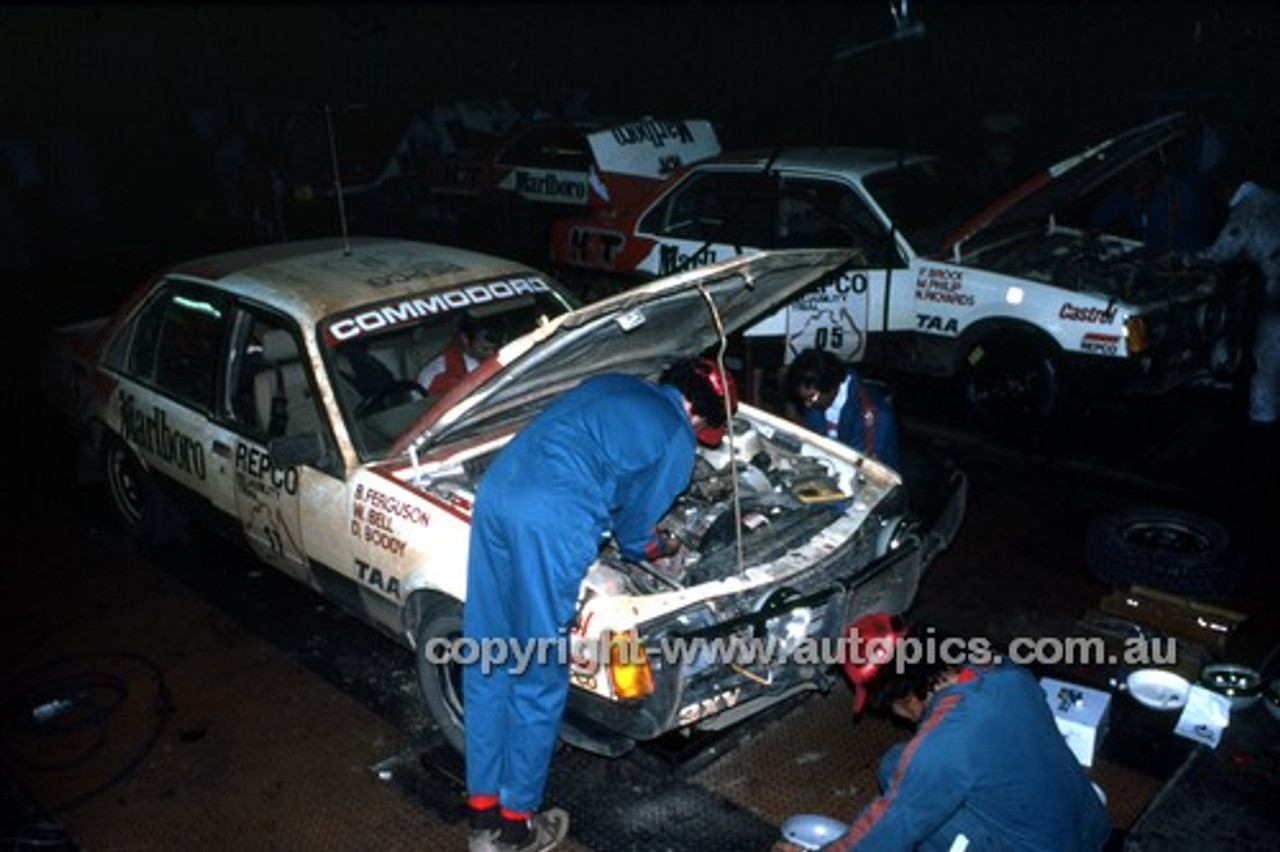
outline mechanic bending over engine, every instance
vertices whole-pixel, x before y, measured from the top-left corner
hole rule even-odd
[[[799,353],[787,369],[784,380],[785,396],[797,406],[794,419],[816,432],[838,440],[896,469],[901,465],[900,443],[897,416],[887,395],[877,386],[861,379],[855,370],[829,351],[810,348]]]
[[[562,395],[529,423],[497,455],[478,486],[471,527],[463,636],[476,641],[499,639],[523,643],[567,639],[582,581],[608,532],[629,560],[678,558],[680,543],[657,531],[657,523],[691,481],[697,442],[718,446],[738,401],[731,375],[709,359],[685,359],[672,363],[655,383],[627,375],[609,374],[590,378]],[[554,847],[568,832],[568,815],[557,807],[538,813],[570,686],[567,655],[535,656],[523,671],[474,664],[463,667],[466,775],[470,823],[470,852],[540,852]]]
[[[867,705],[915,725],[913,737],[888,749],[879,766],[880,793],[836,839],[821,847],[824,852],[856,850],[1035,850],[1039,852],[1099,852],[1108,841],[1111,827],[1101,799],[1057,728],[1042,688],[1027,670],[1010,662],[987,666],[948,663],[925,651],[954,645],[931,628],[911,627],[896,617],[878,613],[860,617],[848,630],[852,646],[844,668],[854,688],[854,712],[859,715]],[[802,847],[780,840],[774,852],[797,852]],[[922,642],[907,655],[901,653],[906,642]]]
[[[424,365],[417,377],[417,383],[430,395],[438,395],[450,390],[486,358],[498,350],[503,342],[501,329],[493,324],[486,324],[473,318],[470,313],[464,312],[460,318],[452,339],[443,352]]]

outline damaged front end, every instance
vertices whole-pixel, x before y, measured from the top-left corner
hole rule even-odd
[[[755,422],[735,418],[733,450],[702,451],[690,487],[660,524],[687,546],[681,558],[657,564],[629,563],[608,546],[588,574],[575,635],[578,650],[570,666],[574,683],[565,738],[591,750],[612,753],[677,729],[717,730],[734,724],[800,692],[830,688],[832,666],[840,661],[842,628],[859,615],[870,611],[903,612],[913,600],[930,552],[909,513],[901,479],[891,470],[850,452],[845,459],[819,452],[808,440],[763,419]],[[636,682],[648,686],[643,693],[627,692]],[[618,654],[618,642],[627,642],[629,656]],[[648,670],[637,678],[636,666]]]

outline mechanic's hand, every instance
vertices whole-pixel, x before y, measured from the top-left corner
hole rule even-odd
[[[804,852],[801,847],[787,841],[779,840],[774,845],[771,850],[771,852]]]
[[[655,569],[665,576],[678,580],[684,576],[689,553],[688,549],[682,548],[676,553],[671,556],[662,558],[653,563]]]
[[[667,531],[663,530],[658,532],[657,538],[658,546],[657,558],[660,560],[672,557],[678,554],[681,550],[683,546],[679,539]]]

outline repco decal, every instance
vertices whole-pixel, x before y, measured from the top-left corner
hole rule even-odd
[[[327,341],[331,343],[345,341],[367,333],[379,331],[445,312],[534,293],[549,292],[550,288],[544,281],[536,278],[514,278],[473,285],[420,297],[408,298],[388,304],[370,308],[359,313],[330,322],[325,332]]]
[[[277,490],[283,489],[288,495],[295,495],[298,490],[298,472],[296,467],[278,468],[272,463],[269,454],[260,449],[244,443],[238,443],[236,448],[235,467],[236,471],[262,483],[266,483]]]
[[[139,410],[132,394],[121,393],[119,397],[119,412],[122,436],[127,440],[182,471],[195,475],[202,480],[206,480],[206,465],[202,443],[168,426],[166,411],[154,405],[149,413]]]
[[[1110,324],[1115,320],[1117,310],[1115,306],[1110,306],[1106,308],[1076,306],[1069,303],[1064,303],[1059,312],[1059,318],[1069,321],[1076,322]]]
[[[1082,351],[1096,354],[1115,355],[1119,353],[1120,335],[1107,335],[1095,333],[1087,333],[1082,336],[1081,343]]]

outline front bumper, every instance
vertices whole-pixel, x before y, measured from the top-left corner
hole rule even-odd
[[[911,604],[926,564],[922,543],[913,537],[884,556],[860,567],[849,568],[853,553],[833,559],[828,568],[759,591],[758,603],[751,611],[701,629],[687,630],[674,617],[644,627],[645,641],[655,685],[653,693],[642,699],[618,703],[581,690],[571,690],[567,715],[575,733],[568,739],[589,749],[616,754],[620,749],[619,741],[647,741],[680,728],[719,729],[742,720],[800,692],[828,689],[832,682],[831,667],[840,661],[842,629],[859,615],[870,612],[901,613]],[[596,736],[601,741],[598,748],[584,741]]]

